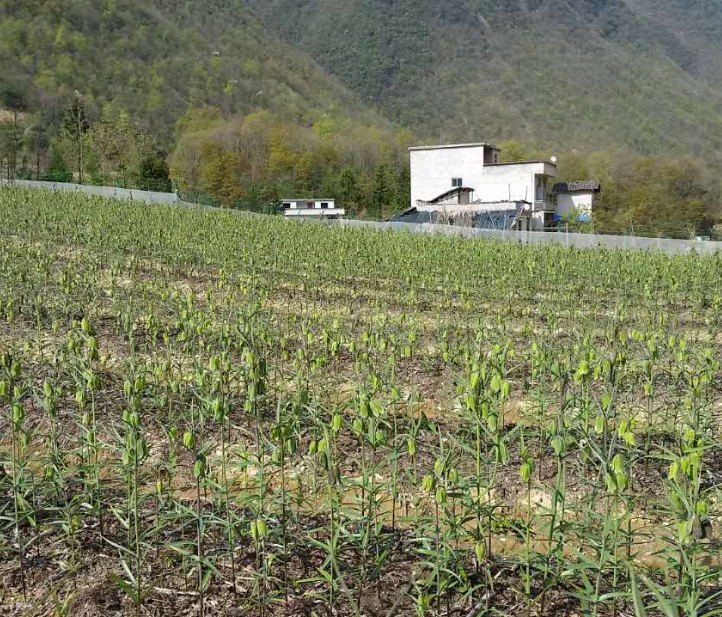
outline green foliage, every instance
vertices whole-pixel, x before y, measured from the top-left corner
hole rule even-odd
[[[192,132],[180,135],[177,147],[170,156],[170,174],[182,190],[191,193],[203,192],[228,208],[238,205],[260,211],[271,202],[285,197],[312,198],[334,198],[353,215],[362,214],[369,218],[388,218],[396,211],[408,207],[410,183],[406,147],[408,138],[392,132],[375,129],[340,116],[328,116],[321,131],[318,126],[290,124],[277,115],[263,111],[221,122],[214,120],[201,130],[196,122],[191,127]]]
[[[635,233],[639,235],[686,238],[699,233],[705,233],[720,216],[720,184],[702,162],[688,159],[639,157],[625,151],[608,151],[584,152],[575,151],[558,153],[559,165],[559,177],[554,181],[599,180],[603,191],[595,197],[593,225],[584,230],[600,233]]]
[[[501,149],[500,162],[509,163],[521,162],[541,159],[546,158],[546,153],[542,153],[532,146],[515,139],[502,142],[496,145]],[[587,177],[584,173],[577,177]]]
[[[201,169],[201,188],[219,199],[222,206],[227,207],[233,207],[244,194],[240,176],[240,158],[236,152],[224,150],[220,145],[213,143],[205,143],[202,152],[203,161]]]
[[[501,140],[503,162],[560,156],[564,179],[601,179],[604,190],[595,226],[599,230],[686,236],[706,230],[718,217],[719,181],[711,171],[722,148],[722,92],[715,78],[722,64],[715,27],[722,25],[722,12],[695,2],[638,0],[633,10],[625,3],[574,2],[570,5],[458,0],[436,3],[425,0],[352,0],[341,2],[280,0],[218,1],[209,6],[188,2],[112,0],[101,4],[80,0],[60,12],[51,0],[0,1],[0,165],[6,176],[64,178],[134,187],[168,188],[162,166],[146,164],[158,149],[169,152],[169,174],[189,194],[207,193],[208,203],[244,204],[258,210],[283,195],[335,197],[353,214],[383,219],[410,205],[407,146],[432,134],[437,141]],[[391,128],[371,107],[412,130]],[[211,162],[203,161],[208,142],[218,146]]]
[[[85,104],[81,96],[75,95],[63,118],[61,134],[63,144],[65,151],[66,161],[77,174],[78,181],[82,184],[83,180],[86,162],[85,157],[85,144],[86,138],[90,125],[86,112]]]
[[[382,232],[366,227],[310,225],[235,212],[109,199],[73,191],[53,192],[0,185],[0,428],[6,439],[0,451],[1,531],[5,596],[39,614],[72,614],[88,573],[103,571],[103,594],[83,594],[84,613],[106,612],[109,593],[120,614],[306,614],[447,616],[452,614],[712,617],[719,614],[722,583],[717,526],[720,518],[720,359],[716,342],[722,311],[720,255],[580,249],[449,236]],[[211,141],[212,157],[234,157],[231,149]],[[670,171],[674,190],[695,194]],[[388,172],[392,158],[387,151],[378,167]]]
[[[383,111],[389,118],[420,133],[451,141],[469,141],[517,139],[553,148],[606,148],[624,145],[641,154],[678,152],[715,157],[722,147],[722,92],[721,83],[722,51],[717,33],[722,25],[722,9],[704,0],[640,0],[633,2],[523,2],[519,0],[446,0],[442,3],[425,0],[348,0],[344,2],[280,0],[250,0],[248,4],[270,30],[309,54],[360,97]]]
[[[7,109],[11,103],[42,111],[45,123],[57,128],[67,102],[76,90],[82,94],[89,118],[96,120],[108,108],[131,111],[141,129],[157,136],[160,146],[170,149],[176,123],[190,107],[203,112],[179,122],[182,133],[219,114],[228,116],[267,107],[291,120],[322,118],[325,110],[336,108],[379,122],[375,116],[318,68],[306,54],[292,50],[263,29],[237,0],[221,0],[207,5],[189,1],[152,0],[142,3],[131,0],[114,0],[107,2],[76,1],[60,10],[53,0],[0,1],[0,109]]]
[[[158,153],[153,153],[145,156],[140,162],[138,174],[138,184],[141,186],[146,185],[151,190],[163,192],[171,192],[171,183],[168,165],[162,156]]]
[[[55,144],[51,144],[48,164],[46,178],[51,181],[60,182],[71,182],[71,174],[69,169],[65,162],[63,155],[59,146]]]
[[[123,186],[129,186],[130,181],[140,181],[142,174],[141,165],[154,157],[154,141],[152,137],[141,129],[130,117],[127,113],[122,112],[115,118],[110,111],[101,121],[93,125],[88,134],[87,147],[97,158],[100,173],[102,178],[116,182]]]

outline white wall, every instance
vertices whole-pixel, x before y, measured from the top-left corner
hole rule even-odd
[[[284,215],[288,218],[308,217],[315,218],[336,217],[345,215],[345,209],[341,208],[325,209],[315,208],[311,209],[307,208],[293,208],[291,209],[287,209],[283,211]]]
[[[484,170],[484,146],[470,146],[467,147],[411,150],[411,205],[414,206],[418,200],[428,201],[453,188],[452,183],[452,178],[461,178],[465,187],[475,188],[481,183]]]
[[[320,209],[322,208],[321,203],[328,203],[328,210],[336,209],[335,200],[329,199],[324,200],[283,200],[282,203],[290,203],[290,209],[308,209],[307,203],[313,202],[315,208]]]
[[[534,192],[534,178],[537,171],[534,165],[500,165],[498,166],[487,166],[484,170],[478,186],[472,186],[476,191],[475,198],[485,201],[524,201],[533,202],[535,197]]]
[[[559,216],[564,216],[570,213],[573,209],[577,209],[582,214],[592,215],[593,192],[589,191],[580,191],[572,193],[562,193],[557,195],[557,207],[556,211]]]
[[[462,178],[463,186],[474,189],[473,199],[486,202],[501,201],[535,201],[535,175],[547,175],[553,178],[556,174],[556,167],[547,163],[528,163],[493,165],[484,166],[484,146],[461,146],[463,147],[411,150],[411,206],[415,206],[418,200],[428,201],[453,188],[451,178]]]

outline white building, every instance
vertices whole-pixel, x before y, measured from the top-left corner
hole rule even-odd
[[[280,203],[280,209],[287,218],[296,217],[322,218],[335,219],[345,215],[345,209],[341,208],[337,208],[334,199],[283,199]]]
[[[547,193],[547,180],[556,177],[557,167],[553,162],[537,161],[514,163],[500,163],[500,149],[488,143],[470,143],[449,145],[410,147],[411,199],[411,208],[437,201],[452,189],[466,189],[458,194],[471,206],[478,206],[507,203],[516,207],[523,202],[526,216],[518,217],[515,227],[537,230],[542,230],[554,220],[556,209]]]
[[[556,220],[562,220],[563,217],[573,217],[580,221],[587,221],[591,220],[593,208],[598,197],[601,191],[601,184],[597,181],[574,181],[570,182],[558,183],[553,186],[552,192],[556,200]]]

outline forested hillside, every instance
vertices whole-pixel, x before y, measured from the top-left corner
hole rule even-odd
[[[306,50],[342,82],[393,119],[425,135],[445,139],[500,139],[514,137],[553,147],[583,148],[620,145],[648,155],[678,149],[686,153],[716,157],[722,152],[722,48],[718,36],[722,22],[721,4],[707,0],[448,0],[441,3],[427,0],[401,0],[391,3],[381,0],[247,0],[247,5],[272,29],[296,47]]]
[[[190,107],[215,106],[228,116],[269,108],[294,122],[313,121],[328,113],[350,114],[376,123],[381,121],[316,65],[310,57],[292,49],[269,34],[235,0],[217,0],[211,3],[173,0],[0,0],[0,109],[19,108],[40,115],[42,123],[57,127],[75,91],[80,92],[90,118],[127,111],[146,129],[150,129],[165,147],[172,145],[174,123]]]

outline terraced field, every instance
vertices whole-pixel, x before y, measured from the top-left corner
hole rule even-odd
[[[722,457],[720,452],[722,257],[586,250],[304,225],[228,212],[139,205],[85,196],[0,187],[0,603],[2,615],[340,615],[344,616],[619,615],[711,616],[720,613],[719,528]]]

